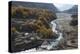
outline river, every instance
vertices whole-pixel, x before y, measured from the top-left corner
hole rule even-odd
[[[63,29],[64,27],[65,30],[70,30],[71,29],[69,25],[68,25],[71,20],[71,16],[70,18],[71,15],[70,14],[62,13],[57,13],[59,14],[55,14],[57,15],[57,19],[56,20],[52,20],[50,23],[50,27],[51,27],[53,32],[54,32],[59,36],[55,39],[51,39],[50,41],[48,40],[49,41],[45,40],[41,46],[38,46],[40,47],[36,50],[35,48],[30,50],[34,51],[38,51],[49,50],[56,50],[60,47],[59,46],[64,44],[64,40],[65,38],[63,36],[63,32],[59,29]],[[67,28],[68,28],[69,29],[67,29]]]
[[[64,44],[64,41],[65,37],[64,39],[62,30],[71,30],[71,26],[70,28],[69,23],[72,19],[71,16],[71,14],[63,13],[56,13],[57,17],[57,19],[50,22],[50,27],[51,27],[53,32],[54,32],[59,36],[55,39],[51,39],[53,40],[46,42],[48,41],[46,41],[43,43],[48,42],[46,44],[42,44],[40,47],[40,48],[50,50],[55,50],[59,48],[59,46]]]

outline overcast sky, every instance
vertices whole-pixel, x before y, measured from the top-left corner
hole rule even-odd
[[[75,5],[71,4],[53,4],[61,11],[66,10],[71,8]]]
[[[77,4],[77,1],[75,0],[53,0],[52,4],[53,3],[60,11],[66,10],[71,8],[72,6]]]

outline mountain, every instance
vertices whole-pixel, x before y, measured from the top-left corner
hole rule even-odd
[[[78,5],[74,5],[73,7],[67,10],[65,10],[62,12],[73,14],[78,14]]]
[[[58,12],[58,9],[51,3],[41,3],[31,2],[27,2],[15,1],[10,2],[13,4],[11,5],[20,6],[32,8],[36,8],[47,9],[52,12]]]

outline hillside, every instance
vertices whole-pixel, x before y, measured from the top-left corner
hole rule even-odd
[[[48,37],[53,35],[51,34],[53,34],[51,29],[49,25],[49,24],[52,20],[56,19],[56,15],[52,12],[52,13],[45,9],[29,8],[21,7],[12,6],[11,9],[11,16],[12,28],[14,28],[15,26],[15,29],[19,32],[32,32],[32,31],[44,34],[43,36],[45,37],[43,38]],[[12,30],[13,30],[14,29],[12,29]]]
[[[73,7],[67,10],[62,11],[65,13],[75,14],[78,14],[78,5],[74,5]]]
[[[46,9],[52,12],[58,12],[59,10],[55,7],[56,6],[51,3],[40,3],[32,2],[28,2],[24,3],[26,2],[13,1],[12,4],[12,5],[25,7],[32,8],[45,9]]]

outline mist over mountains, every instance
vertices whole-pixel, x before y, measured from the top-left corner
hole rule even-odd
[[[65,13],[75,14],[78,14],[78,5],[74,5],[73,7],[67,10],[62,11]]]

